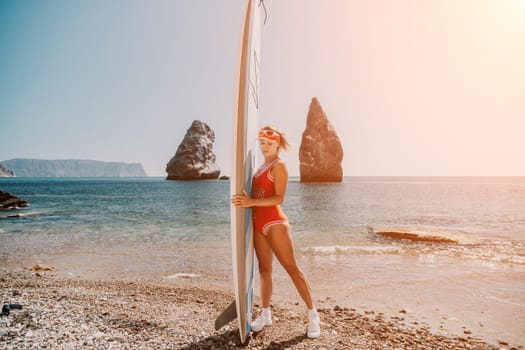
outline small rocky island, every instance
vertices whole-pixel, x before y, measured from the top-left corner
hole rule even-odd
[[[313,97],[311,102],[307,117],[307,124],[302,136],[302,140],[299,151],[300,169],[300,182],[341,182],[343,175],[342,167],[343,149],[339,138],[333,126],[328,119],[317,98]]]
[[[167,164],[166,168],[167,176],[167,180],[196,180],[217,179],[220,174],[220,169],[216,162],[216,156],[213,151],[213,144],[215,141],[215,134],[208,124],[199,120],[195,120],[187,131],[175,154]]]

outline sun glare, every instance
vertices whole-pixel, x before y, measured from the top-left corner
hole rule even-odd
[[[511,4],[511,6],[523,16],[525,16],[525,0],[510,0]]]
[[[507,25],[514,30],[520,33],[525,33],[525,0],[508,0],[499,2],[498,1],[498,5],[503,7],[505,11],[507,16],[506,20],[508,21]]]

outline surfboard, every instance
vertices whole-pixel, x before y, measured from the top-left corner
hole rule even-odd
[[[234,94],[233,122],[232,135],[232,170],[230,180],[230,194],[233,195],[251,192],[251,179],[255,170],[257,149],[257,137],[259,110],[259,68],[261,0],[247,0],[245,12],[240,46],[238,72]],[[251,330],[251,324],[253,305],[254,261],[253,231],[251,213],[251,208],[238,208],[231,206],[231,234],[233,277],[235,296],[235,309],[231,304],[217,319],[214,328],[218,329],[233,319],[237,317],[241,342],[244,343]]]

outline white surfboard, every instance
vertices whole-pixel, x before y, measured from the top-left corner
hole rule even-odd
[[[259,72],[260,38],[260,1],[254,0],[248,0],[246,9],[240,56],[239,73],[237,96],[234,103],[233,130],[233,162],[230,190],[232,195],[241,194],[244,189],[249,193],[251,192],[251,180],[256,164],[258,119],[259,115]],[[236,298],[236,306],[241,342],[244,343],[251,330],[251,325],[253,302],[254,260],[253,231],[251,213],[251,208],[239,208],[231,207],[231,231],[234,286]]]
[[[259,76],[260,20],[261,4],[259,0],[247,0],[239,55],[238,78],[236,82],[233,113],[232,150],[232,169],[230,187],[230,195],[242,194],[244,190],[251,193],[251,180],[256,164],[259,103]],[[236,208],[231,206],[231,234],[233,274],[235,297],[235,311],[232,304],[216,321],[216,328],[232,317],[237,316],[241,340],[243,344],[251,331],[251,324],[253,303],[254,260],[253,231],[251,213],[251,208]]]

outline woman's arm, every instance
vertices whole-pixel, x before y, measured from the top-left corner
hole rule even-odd
[[[288,180],[288,172],[285,163],[280,161],[271,169],[271,173],[274,179],[274,187],[275,193],[272,197],[258,198],[253,198],[247,195],[245,191],[243,191],[243,195],[236,195],[232,197],[231,202],[235,206],[244,208],[258,206],[273,206],[283,204],[286,192]]]

